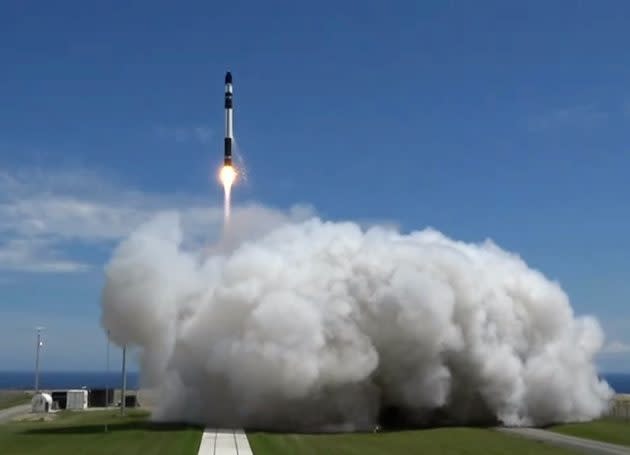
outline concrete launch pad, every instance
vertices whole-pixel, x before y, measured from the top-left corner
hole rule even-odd
[[[199,450],[197,455],[253,455],[252,451],[247,438],[243,430],[207,429],[203,433]]]

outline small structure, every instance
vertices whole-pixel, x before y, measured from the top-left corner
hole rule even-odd
[[[87,409],[88,405],[88,390],[75,389],[77,390],[67,390],[66,410],[82,410]]]
[[[125,398],[125,407],[130,408],[132,408],[139,407],[138,398],[137,400],[137,395],[126,395]]]
[[[67,399],[67,391],[53,391],[51,394],[53,401],[53,403],[57,403],[57,409],[62,409],[60,410],[66,409]]]
[[[107,407],[113,405],[114,401],[114,389],[106,388],[108,389],[95,389],[89,390],[88,395],[88,407]]]
[[[53,401],[51,395],[44,393],[37,393],[33,398],[31,402],[32,408],[32,413],[47,413],[51,411]]]

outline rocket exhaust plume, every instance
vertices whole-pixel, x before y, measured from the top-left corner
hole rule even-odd
[[[189,240],[181,230],[178,214],[163,214],[140,228],[120,244],[106,268],[106,282],[102,297],[102,324],[116,343],[138,348],[143,385],[158,389],[160,399],[152,417],[158,420],[191,421],[213,426],[326,431],[371,429],[375,423],[403,421],[413,424],[499,422],[516,425],[585,420],[598,417],[606,410],[613,391],[598,378],[593,359],[603,344],[603,334],[596,319],[575,316],[564,290],[516,256],[489,242],[467,245],[429,229],[405,234],[382,227],[364,229],[353,223],[331,223],[316,218],[296,220],[270,209],[234,208],[230,228],[238,237],[224,253],[208,256],[184,249]]]
[[[236,173],[235,169],[231,166],[223,166],[220,172],[220,180],[222,183],[224,191],[224,219],[226,226],[229,221],[231,209],[231,190],[232,186],[235,181],[236,177]]]

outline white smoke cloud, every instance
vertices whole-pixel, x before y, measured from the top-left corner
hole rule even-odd
[[[474,245],[454,241],[431,229],[404,235],[388,228],[374,227],[366,230],[353,223],[332,223],[309,217],[309,212],[298,210],[289,216],[259,207],[258,212],[234,213],[229,238],[207,250],[186,249],[177,213],[167,213],[144,225],[120,244],[106,270],[107,280],[102,299],[102,321],[116,343],[135,345],[140,351],[144,383],[159,388],[161,400],[154,414],[157,419],[194,421],[214,425],[321,430],[370,428],[379,418],[403,415],[413,423],[431,423],[437,419],[470,423],[497,420],[510,425],[532,424],[589,419],[601,415],[613,391],[597,377],[593,359],[603,345],[603,333],[594,318],[575,316],[562,289],[516,257],[490,242]]]

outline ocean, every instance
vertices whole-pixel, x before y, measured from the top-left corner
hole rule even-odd
[[[54,372],[42,371],[40,375],[40,389],[68,389],[85,387],[89,388],[121,388],[121,373],[117,371],[107,372]],[[34,389],[34,371],[22,372],[0,372],[0,389]],[[609,373],[600,375],[606,380],[616,393],[630,393],[630,373]],[[139,374],[135,372],[127,372],[127,388],[131,390],[137,389],[139,385]]]
[[[624,373],[611,373],[599,375],[607,381],[611,388],[617,393],[630,393],[630,374]]]
[[[103,388],[121,388],[122,380],[121,372],[117,371],[105,372],[58,372],[42,371],[39,375],[40,388],[49,390],[60,389],[73,389],[85,387],[88,389]],[[35,376],[33,371],[16,371],[14,372],[0,372],[0,390],[5,389],[34,389]],[[132,390],[137,389],[139,384],[139,374],[136,372],[127,372],[127,389]]]

